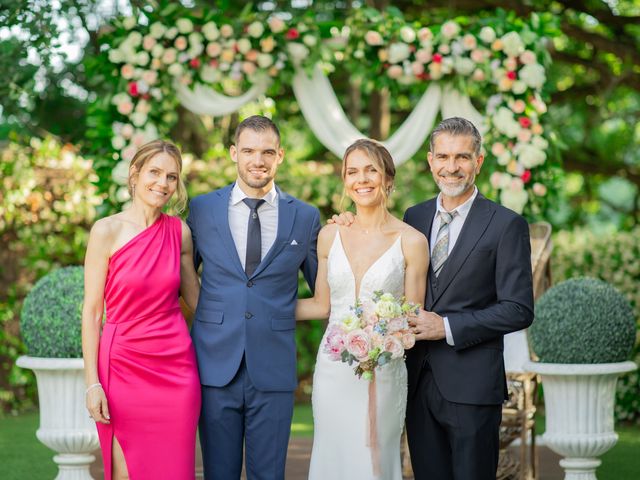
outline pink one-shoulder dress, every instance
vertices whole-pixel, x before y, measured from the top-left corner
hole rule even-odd
[[[105,479],[112,480],[112,443],[114,435],[122,448],[131,480],[187,480],[195,478],[195,440],[201,400],[200,386],[194,349],[179,304],[181,237],[181,221],[177,218],[161,214],[157,221],[132,239],[110,257],[105,287],[106,319],[99,344],[98,371],[108,402],[111,420],[109,425],[97,423],[104,465]]]

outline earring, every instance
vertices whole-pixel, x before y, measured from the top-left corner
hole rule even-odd
[[[131,190],[131,197],[133,198],[135,195],[135,184],[133,184],[131,188],[132,192]]]

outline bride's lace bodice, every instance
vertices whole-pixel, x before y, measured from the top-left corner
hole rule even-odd
[[[374,292],[380,290],[398,297],[404,296],[404,285],[405,261],[401,246],[401,240],[400,235],[396,240],[369,268],[364,274],[360,282],[360,290],[359,294],[360,300],[370,298]],[[338,230],[328,256],[328,281],[330,288],[331,308],[330,323],[338,322],[342,320],[356,300],[356,281],[344,249],[340,235]]]

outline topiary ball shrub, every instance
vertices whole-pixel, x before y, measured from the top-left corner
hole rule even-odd
[[[529,330],[533,350],[539,358],[539,362],[569,364],[585,364],[622,362],[629,358],[635,342],[636,329],[633,311],[629,303],[621,293],[608,283],[594,278],[575,278],[555,285],[542,295],[535,305],[535,319]]]
[[[30,291],[26,297],[22,308],[20,322],[21,333],[29,355],[37,357],[62,358],[77,358],[82,357],[81,339],[81,322],[84,291],[84,269],[80,266],[72,266],[58,269],[51,272],[40,279]]]

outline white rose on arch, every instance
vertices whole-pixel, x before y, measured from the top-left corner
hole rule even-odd
[[[291,58],[294,63],[298,63],[305,59],[309,54],[309,50],[304,44],[297,42],[292,42],[287,45],[287,49],[289,54]]]
[[[261,22],[255,21],[249,25],[247,29],[247,33],[253,38],[257,38],[261,37],[265,30],[264,26]]]
[[[454,61],[454,68],[459,74],[467,76],[471,74],[475,68],[475,64],[470,58],[464,57],[456,57]]]
[[[218,39],[220,35],[217,25],[213,22],[207,22],[202,28],[202,33],[208,41],[214,41]]]
[[[450,39],[456,36],[460,31],[460,26],[456,22],[452,21],[448,21],[443,24],[440,32],[445,38]]]
[[[482,28],[480,32],[479,37],[483,42],[489,44],[493,42],[496,38],[496,34],[493,28],[488,26],[486,26]]]
[[[119,185],[127,185],[128,180],[129,166],[129,162],[122,160],[115,165],[112,171],[112,178],[115,183]],[[125,146],[124,139],[117,136],[112,139],[112,143],[117,150],[121,150]],[[115,147],[115,143],[116,138],[122,139],[122,143],[120,147]],[[118,142],[119,146],[121,144]]]
[[[391,44],[389,48],[388,61],[391,63],[399,63],[408,58],[411,52],[410,48],[407,44],[403,43],[396,42]]]
[[[517,32],[511,31],[502,36],[503,50],[508,56],[513,57],[517,57],[524,52],[524,44],[520,36]]]
[[[154,38],[159,39],[163,36],[166,31],[166,28],[162,23],[158,22],[154,22],[150,27],[150,35]]]
[[[415,41],[416,37],[416,33],[412,28],[408,26],[405,26],[401,28],[400,32],[400,36],[402,40],[406,43],[412,43]]]
[[[523,66],[519,73],[520,73],[520,79],[528,86],[532,88],[539,89],[543,86],[546,80],[546,76],[544,67],[537,63],[531,63]]]
[[[190,19],[185,18],[181,18],[176,21],[176,26],[178,29],[180,33],[185,34],[191,33],[193,30],[193,24]]]
[[[501,191],[500,200],[501,204],[519,214],[523,212],[525,206],[528,200],[528,195],[525,189],[521,189],[517,190],[512,188],[507,188]]]
[[[529,169],[536,167],[542,164],[546,161],[546,153],[541,149],[531,144],[526,143],[517,145],[516,150],[518,161],[524,168]]]
[[[516,121],[512,112],[507,107],[500,107],[492,119],[494,125],[499,132],[511,138],[516,138],[521,129],[520,124]]]

